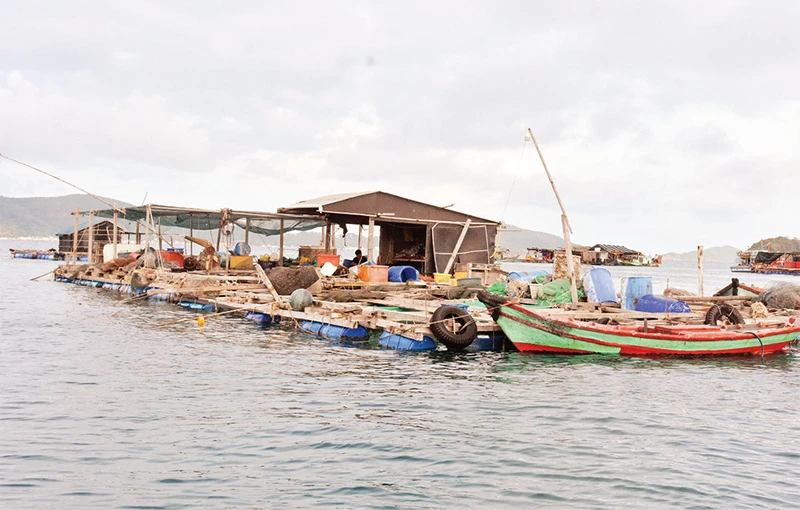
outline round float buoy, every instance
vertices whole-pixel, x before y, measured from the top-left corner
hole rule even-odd
[[[433,312],[430,325],[429,326],[434,337],[449,349],[457,350],[462,349],[470,345],[477,336],[478,330],[476,322],[468,312],[457,307],[453,306],[441,306]]]
[[[290,298],[290,305],[293,311],[302,311],[313,304],[313,297],[310,291],[306,289],[296,289],[291,293]]]
[[[715,304],[710,307],[705,317],[705,324],[717,326],[718,321],[721,321],[725,324],[744,324],[745,320],[739,311],[730,305],[725,303]]]

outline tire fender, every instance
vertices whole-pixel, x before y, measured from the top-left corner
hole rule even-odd
[[[731,324],[744,324],[745,321],[741,313],[734,307],[726,303],[719,303],[710,307],[705,317],[705,324],[716,326],[718,321],[726,321]]]
[[[470,314],[460,308],[453,306],[441,306],[434,311],[429,326],[434,337],[449,349],[457,350],[462,349],[470,345],[477,336],[478,330],[476,322]],[[447,326],[450,321],[456,325],[456,331],[453,331]]]

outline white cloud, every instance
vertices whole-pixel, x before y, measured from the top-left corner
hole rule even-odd
[[[532,145],[520,156],[525,127],[533,127],[575,228],[575,241],[620,243],[651,252],[693,249],[696,245],[747,244],[767,234],[797,235],[790,208],[798,185],[796,143],[800,130],[795,49],[800,41],[792,21],[800,8],[789,2],[778,4],[672,2],[665,4],[629,2],[607,5],[513,2],[496,5],[410,2],[394,5],[359,2],[342,5],[266,4],[245,1],[218,5],[148,2],[114,4],[8,1],[0,9],[3,19],[15,19],[0,34],[0,152],[46,169],[101,194],[138,203],[147,192],[149,201],[200,207],[232,206],[271,210],[289,203],[327,193],[380,189],[482,216],[560,234],[559,210]],[[5,163],[0,166],[4,195],[71,193],[58,184]]]

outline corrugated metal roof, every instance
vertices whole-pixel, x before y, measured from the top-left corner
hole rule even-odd
[[[308,208],[318,209],[327,205],[339,202],[344,200],[374,193],[374,191],[366,191],[368,192],[345,193],[327,195],[302,201],[292,205],[280,208],[281,210],[304,209],[310,209]]]
[[[595,244],[589,251],[595,251],[597,247],[602,251],[610,253],[633,254],[639,254],[640,252],[633,250],[621,245],[599,244]]]
[[[386,222],[393,218],[399,222],[411,220],[415,221],[442,222],[451,221],[462,222],[468,218],[475,222],[497,225],[498,222],[463,213],[446,207],[442,207],[406,198],[390,193],[379,191],[329,195],[307,200],[294,205],[278,208],[279,213],[336,215],[340,216],[359,216],[365,218],[369,216],[380,216],[382,221]],[[349,203],[349,210],[335,210],[340,203]],[[387,204],[387,200],[394,205],[394,210],[388,210],[392,206]],[[372,197],[376,201],[369,201]],[[421,210],[426,212],[420,215]]]
[[[75,230],[74,225],[61,231],[56,233],[57,236],[65,235],[74,234]],[[89,227],[89,219],[83,219],[78,222],[78,230],[80,231],[85,229]],[[104,222],[109,221],[103,218],[95,217],[93,219],[93,225],[97,225]]]

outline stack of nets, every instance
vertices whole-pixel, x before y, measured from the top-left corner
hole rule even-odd
[[[800,309],[800,284],[788,282],[774,282],[767,285],[764,291],[754,301],[763,303],[770,308]]]

